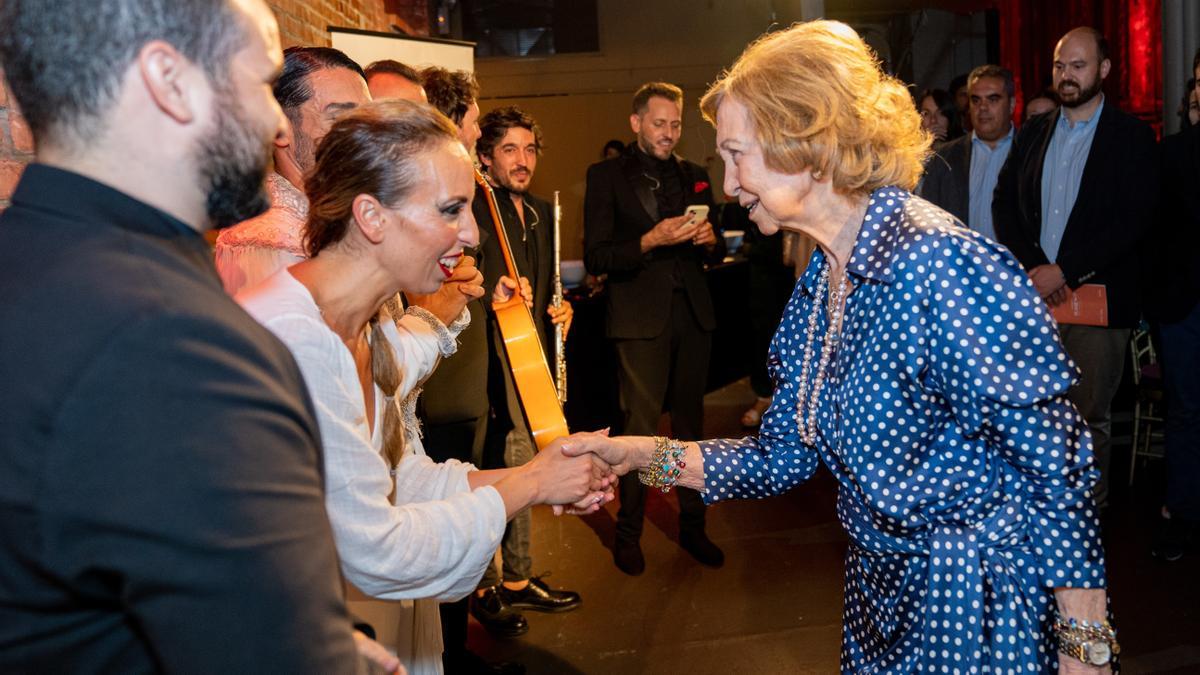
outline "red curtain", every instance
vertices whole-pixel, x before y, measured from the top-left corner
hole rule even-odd
[[[1066,31],[1079,26],[1093,26],[1108,38],[1112,68],[1104,86],[1106,100],[1160,128],[1162,104],[1161,29],[1161,0],[1128,0],[1121,2],[1098,0],[995,0],[1000,22],[1000,63],[1015,74],[1018,98],[1018,119],[1024,100],[1050,84],[1055,43]]]

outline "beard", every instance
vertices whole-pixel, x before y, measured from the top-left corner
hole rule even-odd
[[[1063,80],[1056,88],[1060,103],[1066,108],[1076,108],[1087,103],[1100,93],[1103,80],[1097,76],[1086,88],[1077,82],[1070,80]],[[1074,85],[1069,94],[1064,91],[1064,85]]]
[[[211,132],[197,147],[196,156],[197,166],[206,191],[206,211],[211,229],[222,229],[262,214],[271,206],[265,183],[271,152],[272,141],[243,116],[236,97],[222,88],[215,98],[216,113],[214,127]]]
[[[529,171],[523,187],[519,184],[507,173],[500,174],[496,178],[497,182],[505,188],[511,193],[522,196],[526,194],[531,183],[532,175],[532,171]]]

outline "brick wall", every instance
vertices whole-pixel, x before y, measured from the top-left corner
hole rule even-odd
[[[267,0],[267,4],[274,10],[280,26],[283,46],[302,45],[329,46],[327,27],[332,26],[390,32],[393,24],[401,27],[411,34],[428,35],[430,26],[427,0]]]
[[[33,158],[33,140],[27,125],[8,93],[2,77],[0,77],[0,211],[7,207],[13,190],[25,165]]]
[[[327,27],[331,25],[389,32],[393,24],[400,26],[413,34],[429,35],[428,0],[268,0],[280,25],[283,47],[300,44],[329,46]],[[25,165],[33,158],[33,140],[27,125],[15,107],[0,75],[0,211],[7,207],[13,190]]]
[[[327,27],[331,25],[343,27],[382,31],[389,30],[388,18],[384,11],[383,0],[268,0],[267,4],[274,10],[280,27],[283,46],[304,45],[329,46]]]

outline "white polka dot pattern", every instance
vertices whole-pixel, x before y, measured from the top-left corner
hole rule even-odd
[[[707,501],[764,497],[784,492],[810,477],[822,460],[839,481],[838,514],[851,540],[846,565],[842,670],[855,673],[928,672],[1057,672],[1057,653],[1049,638],[1053,586],[1105,587],[1104,562],[1091,488],[1096,478],[1088,429],[1065,396],[1076,370],[1062,348],[1055,325],[1018,262],[1005,248],[964,227],[946,212],[895,187],[873,192],[848,270],[855,288],[846,305],[842,339],[818,407],[816,446],[803,446],[797,432],[796,394],[808,316],[816,283],[825,258],[819,249],[798,284],[771,346],[769,365],[777,390],[757,437],[703,442]],[[827,328],[825,312],[819,313],[818,340]]]

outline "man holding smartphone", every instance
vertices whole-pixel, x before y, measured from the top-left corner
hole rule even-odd
[[[680,138],[683,92],[672,84],[654,82],[643,85],[634,95],[630,125],[637,138],[622,155],[592,165],[588,171],[585,204],[585,263],[590,274],[607,274],[607,334],[616,349],[623,434],[654,435],[662,411],[671,411],[671,435],[684,441],[702,438],[703,402],[715,316],[702,265],[708,257],[719,261],[724,254],[724,242],[716,236],[707,211],[714,205],[709,177],[703,168],[672,153]],[[636,475],[622,477],[614,557],[617,567],[629,575],[641,574],[645,565],[639,542],[643,523],[645,493]],[[725,555],[704,533],[704,503],[697,492],[680,488],[680,545],[702,564],[719,568]]]

